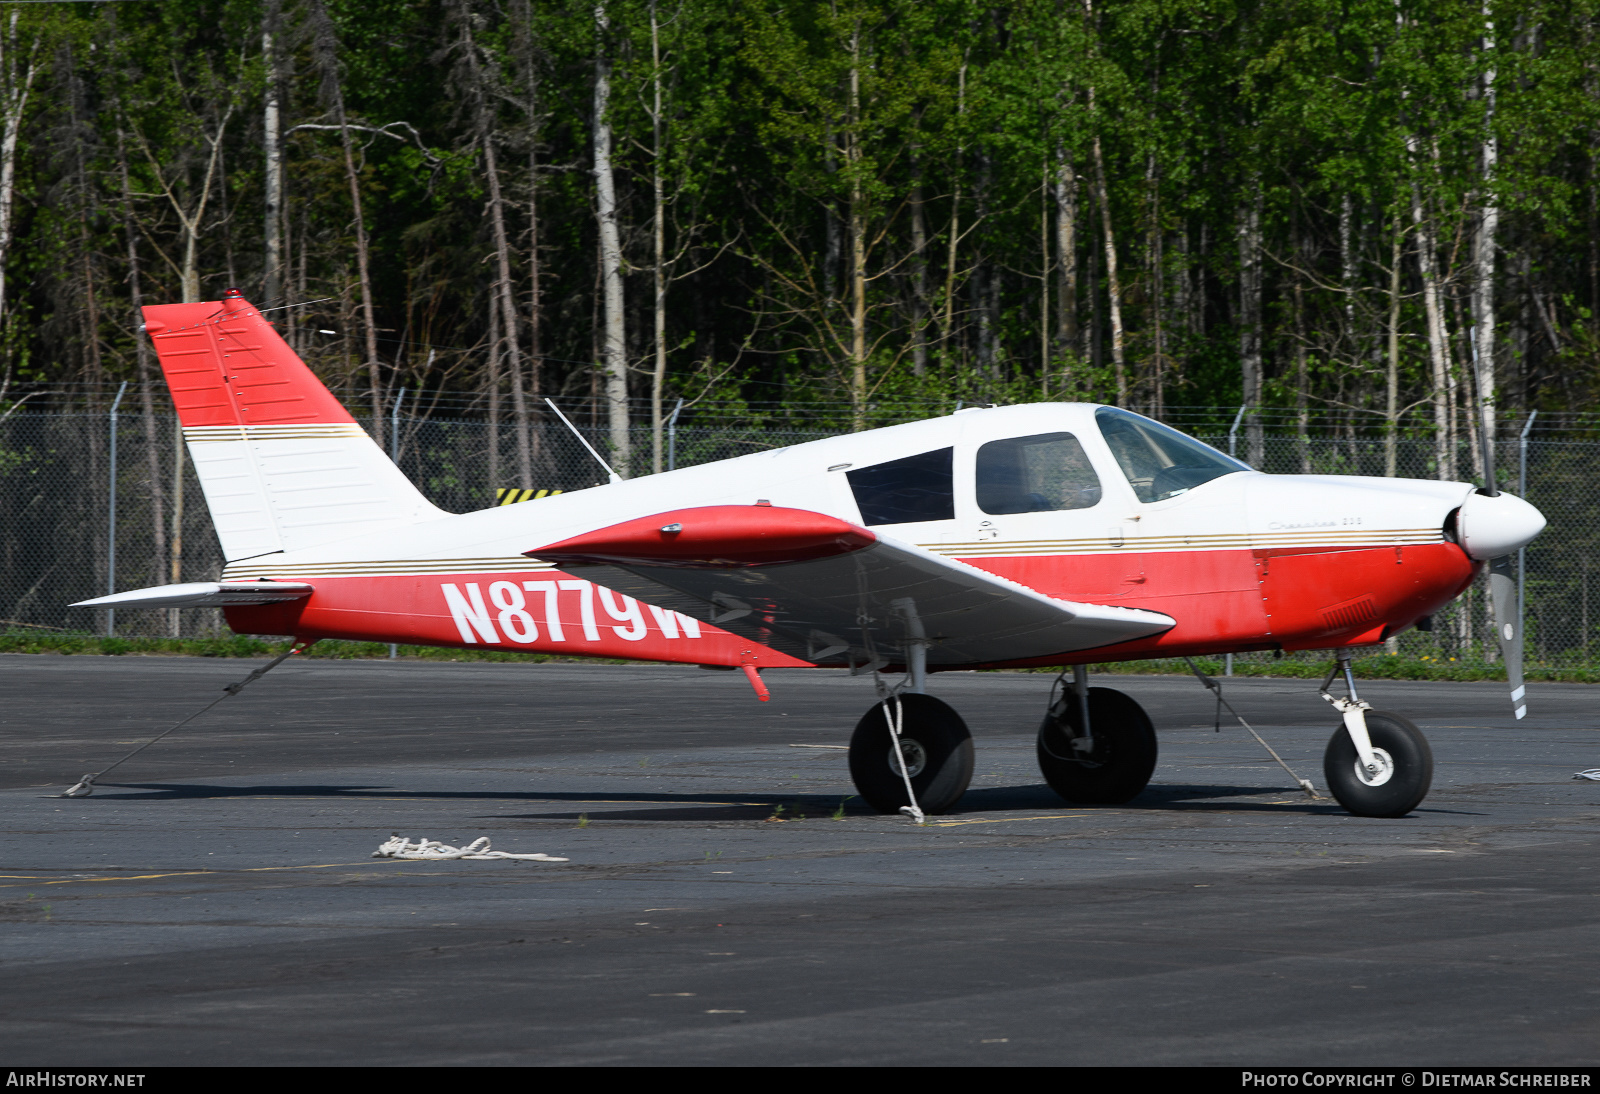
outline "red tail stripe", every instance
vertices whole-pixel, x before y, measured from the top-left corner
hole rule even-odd
[[[148,306],[143,309],[147,331],[153,341],[181,421],[184,427],[245,425],[320,424],[354,424],[354,419],[251,304],[239,296],[216,302]]]

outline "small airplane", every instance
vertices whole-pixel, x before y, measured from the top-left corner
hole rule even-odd
[[[82,607],[220,606],[234,632],[291,636],[296,650],[323,637],[658,661],[742,670],[764,700],[763,669],[828,667],[876,677],[881,697],[857,724],[847,758],[862,798],[880,812],[939,813],[954,805],[969,785],[974,761],[971,735],[957,712],[928,693],[930,674],[953,669],[1060,666],[1038,736],[1037,757],[1047,783],[1070,802],[1122,803],[1144,790],[1157,760],[1153,723],[1129,695],[1088,685],[1086,664],[1271,650],[1333,650],[1337,659],[1321,692],[1343,715],[1325,752],[1324,775],[1339,804],[1361,816],[1403,816],[1426,796],[1432,777],[1431,749],[1416,725],[1358,700],[1349,657],[1427,619],[1465,590],[1486,562],[1516,716],[1525,714],[1513,555],[1545,527],[1540,512],[1516,497],[1458,482],[1260,473],[1184,434],[1122,408],[1073,402],[973,409],[456,516],[429,503],[245,298],[233,289],[220,301],[143,308],[227,562],[218,580],[136,590],[81,602]],[[1336,699],[1326,689],[1342,666],[1350,695]]]

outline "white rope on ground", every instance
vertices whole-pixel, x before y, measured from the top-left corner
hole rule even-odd
[[[1592,768],[1574,774],[1573,779],[1583,779],[1600,782],[1600,768]]]
[[[528,861],[568,862],[567,858],[549,856],[543,853],[521,854],[491,850],[489,837],[481,837],[465,847],[454,847],[435,840],[421,839],[414,843],[396,833],[373,853],[371,857],[419,860],[481,860],[504,859]]]
[[[1324,800],[1317,792],[1310,780],[1299,777],[1264,739],[1260,735],[1232,706],[1223,696],[1219,683],[1201,671],[1191,658],[1184,657],[1192,671],[1204,686],[1215,693],[1217,699],[1260,744],[1310,798],[1314,800]]]

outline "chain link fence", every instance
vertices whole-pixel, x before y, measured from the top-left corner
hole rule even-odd
[[[170,411],[134,409],[118,414],[16,412],[0,421],[0,498],[7,530],[0,542],[0,629],[15,633],[93,633],[133,636],[208,637],[226,632],[218,611],[92,611],[66,605],[116,590],[217,577],[223,562],[198,483]],[[1593,667],[1600,656],[1591,601],[1591,574],[1600,551],[1600,441],[1535,439],[1497,444],[1501,483],[1541,508],[1551,526],[1527,551],[1525,592],[1529,664],[1556,667]],[[493,431],[484,420],[411,419],[382,419],[375,434],[425,495],[447,512],[465,512],[496,504],[502,489],[575,491],[605,481],[605,474],[569,431],[558,423],[505,424]],[[1383,475],[1391,465],[1401,477],[1437,478],[1438,454],[1432,439],[1385,438],[1352,433],[1345,436],[1201,436],[1273,473]],[[831,431],[775,431],[754,423],[695,423],[663,434],[663,462],[686,466],[833,436]],[[1392,645],[1394,652],[1446,661],[1492,661],[1496,657],[1481,585],[1436,616],[1432,632],[1407,632]],[[652,430],[633,429],[632,474],[648,474],[653,462]],[[1474,455],[1463,441],[1448,477],[1473,479]],[[606,451],[605,429],[580,427],[592,445]]]

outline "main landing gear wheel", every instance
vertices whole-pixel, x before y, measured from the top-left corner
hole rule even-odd
[[[1070,688],[1045,717],[1038,734],[1037,753],[1041,771],[1051,788],[1069,802],[1092,804],[1121,804],[1137,796],[1147,786],[1157,762],[1157,742],[1153,725],[1143,709],[1127,695],[1114,689],[1094,687],[1087,692],[1093,747],[1087,751],[1074,748],[1073,739],[1081,736],[1080,708],[1077,696]]]
[[[1324,777],[1334,797],[1345,809],[1358,816],[1401,817],[1420,804],[1431,786],[1433,767],[1431,748],[1420,730],[1411,721],[1394,714],[1369,710],[1365,714],[1367,730],[1379,769],[1375,774],[1363,770],[1354,744],[1342,723],[1329,741],[1324,758]]]
[[[925,694],[903,693],[897,698],[901,706],[900,748],[918,805],[927,814],[942,813],[956,803],[966,791],[974,771],[974,752],[970,733],[960,716],[946,703]],[[860,719],[851,740],[849,755],[850,774],[862,798],[878,812],[892,814],[909,805],[905,782],[891,748],[891,734],[885,703],[878,703]],[[892,718],[895,700],[887,700],[887,710]]]

